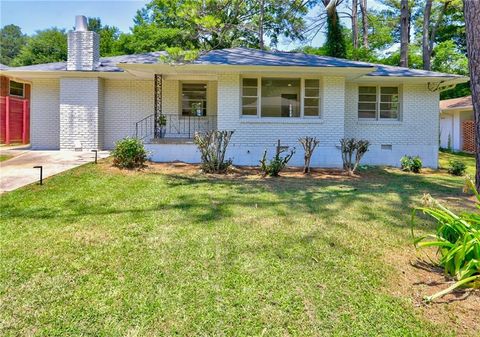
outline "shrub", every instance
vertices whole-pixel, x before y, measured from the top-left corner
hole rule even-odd
[[[115,147],[112,153],[114,159],[113,162],[115,166],[122,168],[129,168],[127,169],[143,167],[147,158],[147,152],[145,149],[143,143],[139,139],[127,137],[116,142]]]
[[[445,273],[455,278],[457,282],[451,286],[431,296],[426,296],[425,299],[428,303],[452,291],[461,286],[480,287],[480,214],[477,212],[466,212],[458,215],[443,206],[429,195],[425,195],[424,200],[427,206],[415,208],[412,217],[412,236],[416,213],[420,211],[432,217],[437,223],[437,229],[435,234],[414,238],[414,243],[417,248],[434,247],[438,248],[439,259],[438,264],[443,267]],[[477,201],[477,208],[480,209],[480,197],[472,181],[468,180],[467,185],[475,194]]]
[[[304,166],[303,173],[305,174],[309,174],[310,172],[310,164],[311,158],[316,147],[318,146],[319,142],[316,137],[312,137],[306,136],[307,137],[299,138],[299,142],[300,142],[304,149]]]
[[[234,131],[208,131],[204,133],[197,133],[194,138],[195,143],[201,152],[202,170],[207,173],[226,173],[228,169],[232,164],[232,160],[225,160],[226,151],[233,132]]]
[[[267,162],[267,151],[266,149],[260,162],[260,169],[264,176],[268,175],[274,177],[279,176],[279,173],[285,168],[287,164],[295,153],[295,149],[291,149],[287,155],[283,156],[281,155],[288,150],[286,149],[279,149],[273,159]]]
[[[354,138],[344,138],[340,140],[343,164],[343,168],[347,171],[349,175],[353,175],[359,164],[363,156],[368,150],[370,144],[368,140],[358,140]]]
[[[448,172],[453,175],[460,176],[464,175],[466,170],[466,164],[461,161],[457,160],[450,160],[449,163],[450,167],[448,168]]]
[[[409,172],[420,173],[421,167],[422,169],[422,161],[420,157],[418,156],[413,157],[411,156],[403,156],[400,161],[401,163],[401,169],[404,171]]]

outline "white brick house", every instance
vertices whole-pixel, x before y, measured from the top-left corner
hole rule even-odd
[[[176,65],[162,63],[159,59],[161,52],[104,58],[98,58],[98,38],[95,33],[83,30],[82,17],[76,31],[69,33],[69,50],[67,62],[12,68],[0,71],[15,79],[31,83],[31,144],[33,149],[87,150],[92,149],[111,149],[117,140],[127,136],[136,136],[144,140],[152,154],[152,160],[199,162],[199,154],[190,139],[195,132],[209,129],[234,130],[228,154],[236,164],[256,165],[265,148],[273,152],[278,140],[298,150],[292,161],[296,165],[302,165],[303,157],[298,138],[304,136],[316,136],[321,142],[312,159],[312,166],[325,167],[337,167],[342,164],[338,141],[345,136],[367,139],[371,142],[371,147],[364,160],[365,164],[392,165],[397,166],[402,155],[419,155],[426,166],[437,167],[439,140],[439,119],[438,108],[440,91],[469,80],[460,76],[295,53],[262,51],[243,48],[226,49],[209,52],[190,64]],[[163,118],[167,125],[160,127],[159,118]]]

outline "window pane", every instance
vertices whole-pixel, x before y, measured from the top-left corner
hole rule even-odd
[[[19,96],[23,97],[24,96],[23,83],[16,82],[14,81],[10,81],[10,95]]]
[[[300,94],[300,79],[267,78],[263,78],[262,82],[261,117],[300,117],[300,106],[299,102]]]
[[[398,95],[383,95],[382,93],[380,100],[381,98],[381,102],[398,102]]]
[[[250,88],[244,87],[242,92],[243,96],[257,96],[257,88]]]
[[[242,100],[242,105],[245,106],[253,107],[257,107],[257,104],[258,98],[254,97],[243,97]]]
[[[258,80],[255,78],[251,79],[247,78],[244,78],[243,81],[243,86],[250,86],[257,87],[258,85]]]
[[[398,117],[398,115],[397,110],[381,110],[380,113],[380,118],[386,118],[397,119]]]
[[[319,103],[319,99],[317,98],[305,98],[304,105],[306,107],[316,107],[318,108]]]
[[[368,93],[372,94],[376,94],[376,87],[374,86],[363,86],[359,87],[359,93],[362,94],[368,94]]]
[[[376,103],[359,103],[358,106],[359,110],[369,110],[376,111]]]
[[[380,109],[383,110],[398,110],[398,103],[394,102],[392,103],[381,103],[380,105]]]
[[[359,110],[359,114],[358,112],[359,118],[368,118],[372,119],[376,118],[376,112],[374,111],[369,111]]]
[[[243,107],[242,110],[242,115],[255,115],[253,116],[257,115],[257,109],[255,106],[254,108],[250,107]]]
[[[376,95],[367,95],[363,94],[365,95],[359,95],[359,102],[376,102]]]
[[[381,94],[398,94],[398,87],[381,87]]]
[[[318,97],[319,95],[319,89],[311,89],[305,88],[305,97]]]
[[[305,87],[308,88],[319,88],[319,80],[315,79],[306,79],[305,82]]]
[[[317,107],[309,107],[305,106],[304,109],[304,115],[307,116],[319,116],[319,108]]]

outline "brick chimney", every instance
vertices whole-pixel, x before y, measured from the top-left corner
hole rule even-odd
[[[97,33],[88,30],[87,25],[87,17],[80,15],[76,17],[75,30],[68,33],[68,50],[67,71],[93,71],[98,67],[100,62],[99,47],[99,37]]]

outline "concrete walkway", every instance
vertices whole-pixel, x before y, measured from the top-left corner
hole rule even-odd
[[[0,193],[4,193],[35,182],[39,181],[39,169],[34,169],[33,166],[43,165],[43,178],[51,176],[73,168],[94,161],[95,154],[91,152],[59,151],[35,151],[22,149],[20,154],[16,152],[12,154],[16,156],[0,163]],[[98,151],[98,159],[105,158],[109,155],[109,151]],[[3,148],[0,152],[8,155],[10,151],[19,151],[14,149],[8,150]]]

